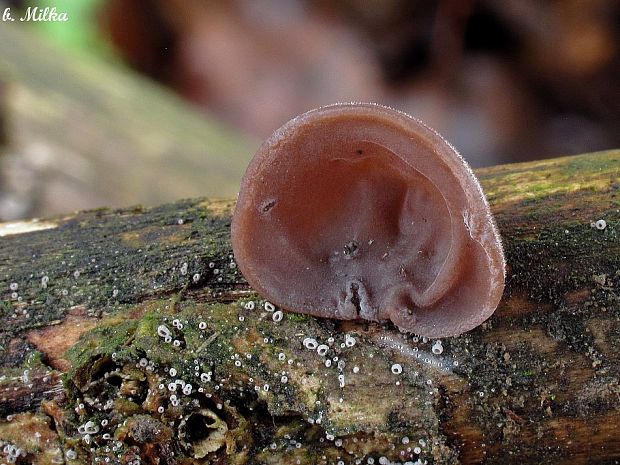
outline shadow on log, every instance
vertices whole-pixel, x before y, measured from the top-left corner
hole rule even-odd
[[[236,268],[229,241],[231,201],[188,200],[149,209],[93,210],[48,220],[0,226],[1,352],[0,396],[2,459],[19,463],[229,464],[329,464],[616,463],[620,458],[620,239],[620,150],[478,170],[504,239],[509,271],[504,299],[491,319],[470,333],[437,341],[400,333],[393,326],[328,320],[281,312],[252,292]],[[306,337],[325,345],[318,352],[303,345]]]

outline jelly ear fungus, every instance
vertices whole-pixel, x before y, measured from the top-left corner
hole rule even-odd
[[[505,276],[504,258],[500,238],[482,189],[470,168],[453,147],[436,132],[408,115],[379,104],[335,104],[310,111],[293,119],[278,130],[260,147],[244,175],[232,224],[233,249],[240,269],[252,287],[270,301],[290,311],[338,319],[390,320],[401,329],[429,337],[441,337],[458,335],[479,325],[493,313],[503,293]]]

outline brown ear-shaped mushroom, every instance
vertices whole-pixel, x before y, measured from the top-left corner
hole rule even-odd
[[[245,173],[232,223],[232,239],[235,256],[241,271],[251,285],[267,299],[287,310],[323,317],[342,319],[390,320],[401,329],[429,337],[458,335],[479,325],[493,313],[503,293],[505,276],[504,258],[499,235],[480,185],[469,167],[452,146],[434,131],[406,114],[375,104],[338,104],[310,111],[290,121],[277,131],[261,146]]]

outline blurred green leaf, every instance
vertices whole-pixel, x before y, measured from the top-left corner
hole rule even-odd
[[[101,56],[111,59],[115,56],[112,48],[101,35],[97,21],[97,11],[106,0],[31,0],[27,2],[27,7],[50,8],[56,8],[57,13],[66,12],[69,20],[65,22],[57,21],[41,21],[31,22],[32,26],[36,28],[59,44],[73,50]]]

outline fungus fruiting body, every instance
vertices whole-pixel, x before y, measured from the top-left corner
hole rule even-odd
[[[433,130],[406,114],[375,104],[338,104],[313,110],[295,118],[274,133],[259,149],[245,173],[232,223],[232,238],[235,257],[242,272],[252,287],[275,304],[289,311],[340,319],[390,320],[401,329],[430,337],[457,335],[473,328],[488,318],[498,305],[505,284],[504,259],[500,239],[483,192],[471,169],[452,146]]]

